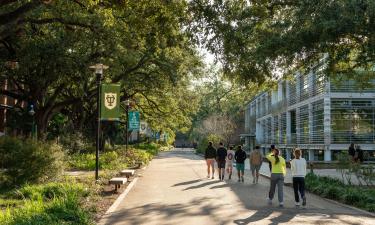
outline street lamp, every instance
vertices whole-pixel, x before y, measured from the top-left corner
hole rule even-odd
[[[35,115],[34,105],[31,104],[30,107],[29,114],[32,118],[32,128],[31,133],[32,139],[35,139],[36,138],[35,131],[36,133],[35,124],[35,119],[34,115]]]
[[[100,90],[101,82],[104,70],[109,68],[108,66],[101,64],[98,64],[91,66],[88,68],[95,70],[96,80],[98,93],[97,94],[97,123],[96,142],[96,159],[95,178],[97,182],[99,179],[99,158],[100,140],[100,124],[101,126],[100,117],[100,113],[101,101],[100,96],[101,92]]]

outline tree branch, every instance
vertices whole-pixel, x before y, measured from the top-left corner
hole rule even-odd
[[[4,25],[18,20],[18,19],[22,18],[24,14],[42,4],[42,1],[38,0],[34,0],[27,3],[26,3],[15,10],[11,12],[2,14],[0,16],[0,25]],[[11,1],[8,1],[8,5],[10,2]]]

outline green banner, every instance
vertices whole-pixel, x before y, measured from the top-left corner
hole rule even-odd
[[[129,130],[139,130],[140,128],[140,115],[138,111],[129,111],[128,118],[128,124]]]
[[[118,84],[102,84],[101,87],[101,92],[100,109],[101,107],[100,116],[101,120],[112,121],[114,121],[119,120],[120,114],[120,85]]]

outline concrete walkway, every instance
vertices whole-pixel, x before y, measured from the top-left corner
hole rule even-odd
[[[206,168],[204,160],[190,151],[163,152],[155,159],[151,163],[130,192],[114,212],[104,217],[98,224],[127,224],[131,225],[142,224],[184,225],[217,224],[353,224],[375,224],[375,217],[370,214],[328,201],[314,195],[307,194],[308,209],[295,209],[292,188],[284,186],[285,208],[279,208],[274,200],[274,206],[267,206],[266,201],[269,185],[269,179],[261,178],[259,184],[255,185],[251,184],[249,174],[245,178],[245,183],[238,183],[237,179],[223,182],[216,179],[212,180],[206,178]]]

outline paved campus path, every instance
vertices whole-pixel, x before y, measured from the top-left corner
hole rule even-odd
[[[237,183],[237,179],[230,181],[223,181],[207,179],[205,162],[192,152],[173,151],[162,153],[153,160],[130,192],[113,213],[103,218],[100,224],[125,224],[134,225],[138,224],[177,225],[246,224],[348,224],[352,225],[369,224],[375,224],[375,217],[360,211],[328,201],[314,195],[307,194],[308,209],[295,209],[292,188],[284,186],[285,208],[278,208],[276,199],[273,206],[267,206],[265,198],[268,192],[269,180],[261,177],[259,185],[252,185],[248,172],[244,183]]]

